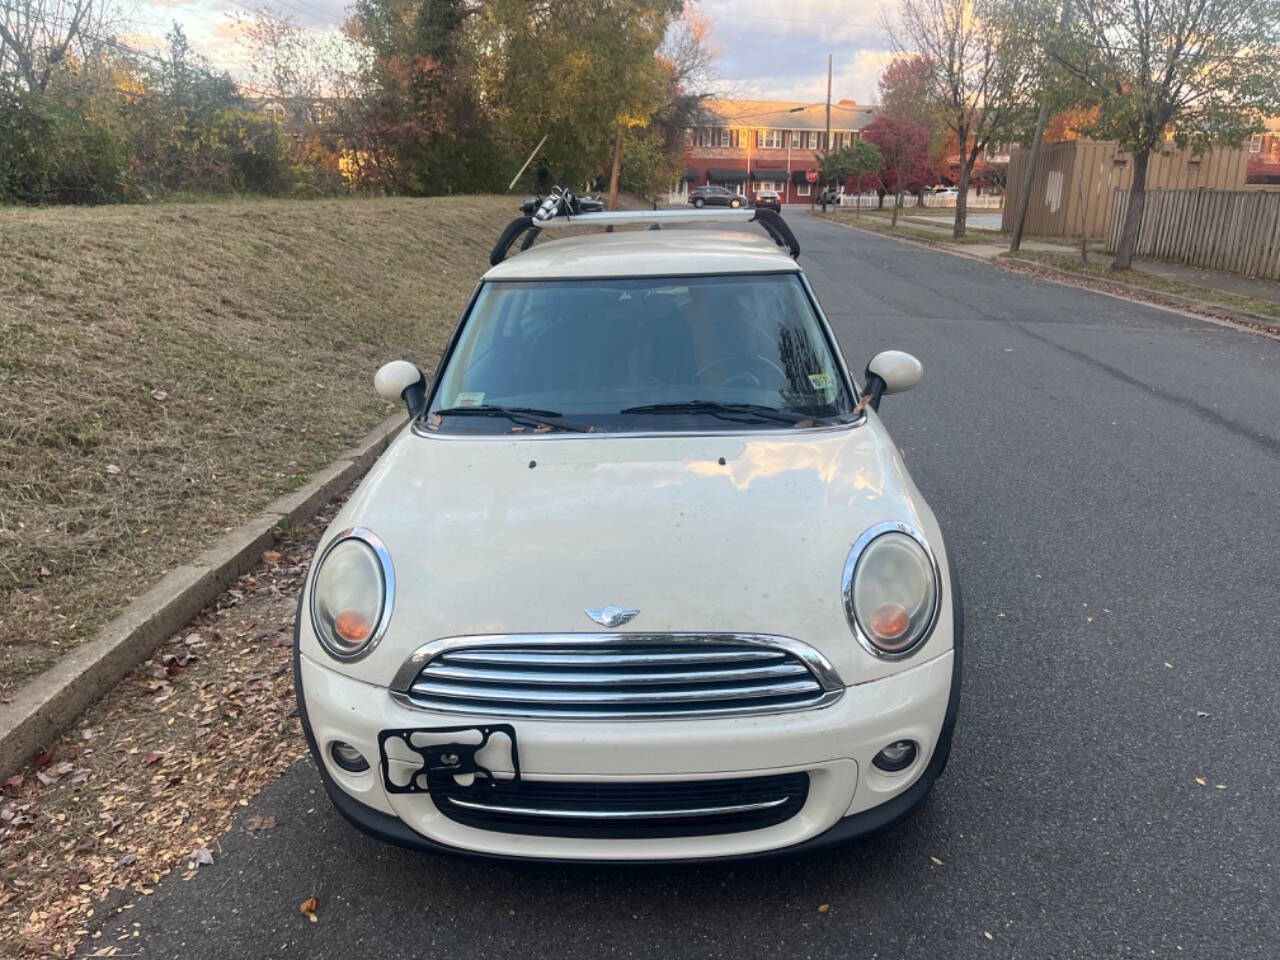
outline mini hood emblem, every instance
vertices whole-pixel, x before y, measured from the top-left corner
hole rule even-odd
[[[585,611],[590,618],[601,625],[610,628],[618,627],[627,623],[637,616],[640,611],[636,609],[627,609],[611,603],[596,609],[589,609]]]

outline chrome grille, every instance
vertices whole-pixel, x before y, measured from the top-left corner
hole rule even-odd
[[[392,686],[408,704],[437,711],[494,716],[591,717],[680,716],[767,712],[825,705],[840,695],[842,687],[833,669],[816,651],[792,639],[759,635],[683,634],[652,635],[568,634],[451,638],[419,649]]]

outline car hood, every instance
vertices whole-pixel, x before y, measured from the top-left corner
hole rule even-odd
[[[384,541],[392,558],[396,584],[389,632],[368,658],[342,667],[348,674],[385,685],[415,647],[440,637],[490,633],[605,632],[584,611],[611,603],[641,611],[621,632],[737,632],[776,634],[800,639],[824,653],[848,684],[874,678],[899,668],[863,652],[850,633],[842,606],[841,575],[852,542],[869,526],[887,519],[911,522],[925,534],[946,571],[941,535],[893,445],[874,417],[861,427],[724,436],[482,437],[420,436],[406,431],[392,444],[339,514],[324,540],[351,526],[368,528]],[[949,604],[943,604],[948,628],[911,661],[915,663],[950,648]]]

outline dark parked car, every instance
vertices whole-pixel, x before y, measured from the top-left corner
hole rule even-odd
[[[688,202],[699,209],[705,206],[728,206],[734,208],[745,207],[748,203],[747,198],[743,195],[722,187],[708,185],[695,188],[689,192]]]
[[[781,213],[781,199],[779,193],[773,190],[759,190],[755,193],[754,206],[758,208],[768,208]]]

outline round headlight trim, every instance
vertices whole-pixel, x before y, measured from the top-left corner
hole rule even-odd
[[[873,525],[857,538],[847,557],[842,574],[842,593],[846,616],[850,629],[861,646],[878,659],[901,660],[914,654],[931,636],[939,616],[942,599],[942,578],[937,560],[922,533],[911,525],[901,521],[886,521]],[[859,561],[872,543],[882,536],[893,533],[902,534],[914,541],[922,551],[933,576],[933,604],[925,625],[913,642],[899,649],[887,649],[876,644],[865,632],[859,621],[855,601],[855,577]]]
[[[355,526],[339,532],[324,549],[314,566],[311,581],[310,611],[313,629],[318,640],[329,655],[344,662],[355,662],[365,657],[374,650],[388,629],[394,605],[395,591],[394,571],[388,549],[378,536],[366,528]],[[326,635],[319,607],[318,583],[326,561],[337,547],[354,540],[372,552],[380,574],[382,591],[381,606],[372,624],[354,625],[370,632],[362,645],[354,649],[345,648],[337,644],[333,638]],[[336,616],[340,620],[347,614],[344,610]]]

